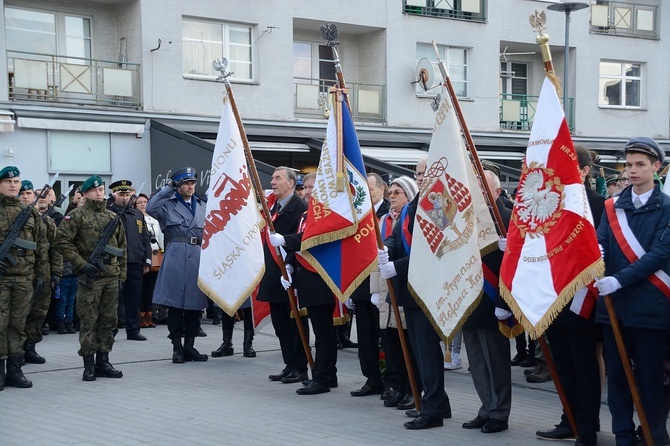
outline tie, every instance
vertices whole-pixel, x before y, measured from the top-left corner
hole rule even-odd
[[[277,202],[274,208],[273,216],[279,213],[281,209],[281,204],[278,202]]]
[[[188,210],[191,211],[192,211],[191,202],[187,202],[185,203]]]
[[[643,204],[639,196],[637,197],[636,197],[633,203],[635,208],[639,208],[643,206]]]

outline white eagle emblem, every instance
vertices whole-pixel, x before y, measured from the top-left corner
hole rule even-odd
[[[527,174],[519,189],[519,196],[517,199],[517,205],[519,208],[518,215],[520,219],[528,224],[530,230],[535,230],[539,224],[543,223],[552,218],[559,207],[561,199],[561,194],[553,190],[554,182],[552,179],[545,180],[544,171],[540,169],[531,171]]]

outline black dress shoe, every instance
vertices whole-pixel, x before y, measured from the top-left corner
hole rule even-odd
[[[129,332],[131,333],[127,333],[127,339],[130,340],[139,341],[143,341],[147,340],[147,338],[139,333],[140,332]]]
[[[313,395],[325,393],[330,392],[330,387],[325,385],[320,384],[312,380],[309,385],[296,390],[296,393],[300,395]]]
[[[294,370],[289,374],[281,378],[281,382],[286,384],[291,383],[298,383],[307,380],[308,376],[306,372],[299,372]]]
[[[342,338],[341,342],[339,343],[341,344],[343,348],[358,348],[358,344],[351,341],[350,339],[346,338]]]
[[[197,337],[206,337],[207,335],[207,334],[200,326],[198,329]]]
[[[383,392],[383,388],[379,387],[372,387],[365,384],[360,389],[349,392],[351,396],[358,397],[367,396],[375,394],[380,394]]]
[[[400,401],[401,401],[405,398],[405,394],[401,393],[403,392],[395,391],[392,396],[383,402],[384,407],[396,407]]]
[[[289,375],[291,371],[292,370],[288,367],[287,367],[278,374],[268,376],[268,379],[272,381],[281,381],[281,379]]]
[[[382,393],[380,396],[380,399],[383,400],[388,400],[395,392],[396,391],[392,388],[386,388]]]
[[[415,405],[413,397],[411,399],[407,399],[398,403],[396,407],[399,410],[405,410],[414,409]]]
[[[553,429],[546,431],[537,431],[536,434],[539,438],[550,440],[557,440],[576,439],[570,427],[559,424]]]
[[[329,378],[329,382],[328,386],[331,388],[337,388],[338,386],[337,376],[333,378]],[[305,386],[309,386],[310,384],[313,380],[312,379],[309,379],[302,381],[302,385]]]
[[[463,422],[462,428],[467,429],[480,429],[486,425],[489,420],[488,418],[485,418],[478,415],[477,417],[471,420],[464,423]]]
[[[503,431],[508,429],[508,422],[491,418],[481,429],[481,433],[495,433]]]
[[[525,368],[534,367],[536,363],[536,362],[535,358],[531,356],[527,356],[526,358],[522,360],[519,364],[520,367]]]
[[[420,416],[420,412],[418,410],[414,409],[410,409],[405,412],[405,415],[411,418],[416,418]],[[442,418],[444,419],[448,419],[452,418],[451,408],[447,408],[442,410]]]
[[[525,353],[517,353],[511,361],[511,366],[518,366],[522,363],[521,362],[525,360],[527,356],[528,355],[524,352]]]
[[[443,426],[443,418],[435,418],[425,415],[421,415],[413,420],[404,423],[404,427],[415,430],[424,429]]]

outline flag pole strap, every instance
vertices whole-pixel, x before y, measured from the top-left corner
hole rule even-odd
[[[225,71],[225,65],[217,65],[218,61],[214,63],[214,68],[223,74],[216,80],[223,80],[226,89],[227,97],[223,100],[229,100],[242,139],[245,155],[252,180],[257,201],[261,204],[261,212],[269,231],[274,233],[274,225],[273,225],[266,199],[261,192],[263,189],[246,134],[236,104],[232,88],[228,79],[231,73]],[[292,286],[287,289],[288,298],[291,310],[295,318],[301,340],[310,368],[314,369],[314,362],[301,319],[300,313],[297,307],[295,292]],[[280,253],[277,257],[277,263],[280,268],[283,278],[288,281],[288,274],[283,258]]]

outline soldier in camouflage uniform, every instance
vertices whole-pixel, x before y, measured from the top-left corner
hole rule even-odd
[[[55,221],[48,215],[49,205],[49,198],[54,199],[55,195],[51,192],[47,197],[38,200],[37,207],[41,220],[45,227],[47,240],[50,248],[48,252],[49,258],[49,283],[43,283],[40,287],[35,289],[29,313],[26,319],[25,330],[27,338],[24,344],[24,359],[26,363],[42,364],[46,362],[45,358],[39,355],[35,349],[36,344],[42,341],[43,337],[40,328],[44,322],[49,309],[51,293],[61,280],[63,265],[62,254],[53,248],[53,243],[56,235],[57,227]],[[35,200],[36,194],[40,194],[41,190],[33,191],[33,183],[27,180],[23,180],[20,192],[20,201],[27,205]]]
[[[0,390],[4,390],[4,385],[22,388],[32,387],[32,382],[27,380],[21,370],[24,351],[23,346],[26,339],[24,330],[26,317],[29,311],[33,292],[33,280],[46,280],[48,262],[46,237],[44,227],[36,210],[32,209],[29,218],[21,230],[19,236],[21,247],[16,244],[10,249],[10,254],[16,262],[13,266],[7,260],[0,262]],[[25,207],[18,198],[20,186],[19,170],[12,165],[0,170],[0,244],[4,241],[13,223]],[[7,373],[5,378],[5,361],[7,366]]]
[[[55,247],[61,252],[65,261],[71,262],[73,270],[79,274],[79,285],[77,297],[77,313],[81,321],[79,337],[80,345],[79,355],[83,357],[84,364],[83,381],[94,381],[96,377],[121,378],[123,373],[115,369],[109,362],[109,356],[114,340],[113,331],[117,326],[117,309],[119,297],[119,289],[126,278],[126,239],[123,227],[118,225],[106,248],[104,262],[104,269],[100,270],[88,261],[107,224],[114,219],[115,213],[106,209],[104,181],[98,176],[92,176],[83,183],[81,191],[87,199],[84,205],[71,211],[64,219],[59,227]]]

